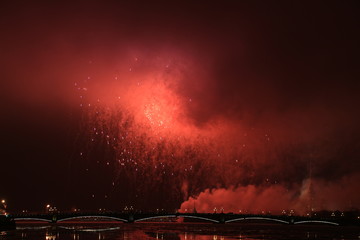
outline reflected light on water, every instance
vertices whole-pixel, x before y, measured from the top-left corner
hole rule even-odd
[[[263,225],[259,224],[240,225],[236,224],[221,225],[213,224],[116,224],[92,224],[54,225],[38,226],[29,224],[20,226],[16,230],[4,231],[0,231],[0,240],[38,240],[42,239],[49,240],[129,240],[136,240],[140,239],[149,240],[157,239],[168,240],[208,240],[253,239],[266,239],[270,240],[277,239],[286,239],[290,240],[307,239],[340,239],[347,240],[360,239],[358,227],[334,226],[304,226],[267,224]]]
[[[57,235],[52,233],[48,233],[48,231],[45,236],[45,240],[56,240],[57,239]]]
[[[80,234],[76,233],[71,234],[73,235],[73,240],[79,240],[79,235]]]

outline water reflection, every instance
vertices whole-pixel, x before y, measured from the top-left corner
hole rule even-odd
[[[87,224],[48,225],[19,225],[16,230],[0,232],[0,240],[78,240],[136,240],[140,239],[149,240],[159,239],[166,240],[219,240],[240,239],[245,240],[250,239],[254,240],[259,239],[337,239],[351,240],[355,239],[359,240],[360,231],[360,227],[308,226],[260,225],[242,225],[190,224],[112,224]]]
[[[73,233],[72,236],[73,236],[72,239],[75,240],[79,240],[80,239],[80,235],[77,233]]]
[[[57,238],[57,234],[46,232],[45,236],[45,240],[56,240]]]
[[[58,227],[62,229],[73,230],[87,232],[95,232],[108,231],[117,230],[121,228],[119,227],[114,227],[98,228],[91,228],[87,227],[87,228],[83,226],[73,226],[69,227],[65,226],[60,226]]]

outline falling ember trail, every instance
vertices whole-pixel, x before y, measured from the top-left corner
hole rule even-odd
[[[83,118],[81,125],[80,157],[89,165],[95,161],[101,165],[114,166],[113,178],[109,180],[115,191],[130,191],[127,201],[146,208],[148,201],[155,205],[159,198],[170,198],[169,203],[162,203],[166,208],[175,209],[183,202],[179,209],[183,210],[196,202],[197,208],[201,211],[211,211],[214,207],[227,209],[234,212],[239,207],[255,212],[266,210],[278,212],[284,207],[303,213],[309,209],[309,194],[304,194],[303,190],[309,176],[308,167],[309,155],[312,156],[318,144],[312,141],[313,148],[308,147],[309,141],[298,141],[294,144],[290,144],[280,138],[284,136],[283,132],[250,124],[247,120],[229,118],[223,115],[215,116],[205,122],[199,123],[192,114],[195,106],[202,100],[197,97],[189,98],[189,94],[182,91],[190,73],[185,64],[170,65],[158,59],[154,61],[146,59],[137,58],[131,67],[131,71],[117,72],[116,76],[106,80],[99,81],[90,76],[74,84]],[[326,197],[318,197],[316,204],[317,209],[329,207],[319,200]],[[335,201],[331,207],[346,208],[341,201]],[[335,179],[331,184],[335,189],[341,179]],[[326,159],[320,151],[319,159]],[[354,198],[355,204],[360,200]],[[87,139],[85,145],[82,139]],[[315,188],[315,183],[310,188]]]

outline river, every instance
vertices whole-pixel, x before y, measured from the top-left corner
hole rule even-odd
[[[246,224],[213,224],[191,223],[136,223],[132,224],[107,222],[95,223],[78,222],[76,223],[71,223],[52,225],[45,225],[37,223],[26,223],[18,224],[16,230],[4,231],[0,231],[0,240],[81,240],[129,240],[152,239],[175,240],[217,240],[240,239],[285,239],[289,240],[310,239],[337,239],[342,240],[355,239],[360,240],[360,227],[340,226],[314,225],[297,225],[265,224],[250,223]]]

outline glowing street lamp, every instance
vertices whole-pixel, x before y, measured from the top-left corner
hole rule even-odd
[[[7,207],[6,202],[3,198],[1,201],[2,206],[0,206],[0,215],[6,215],[6,209]]]
[[[4,199],[2,199],[1,202],[3,206],[3,207],[5,211],[7,207],[6,203],[6,200]]]

